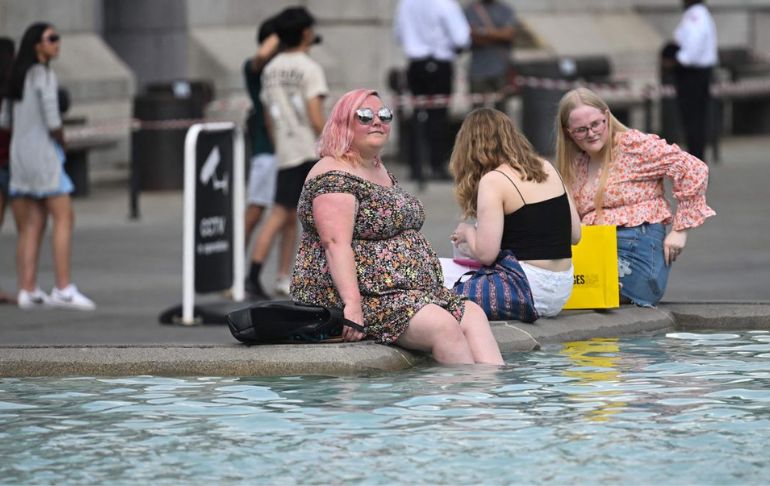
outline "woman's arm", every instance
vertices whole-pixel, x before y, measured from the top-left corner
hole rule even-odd
[[[312,129],[317,137],[322,133],[325,122],[323,111],[323,104],[324,96],[316,96],[307,100],[306,107],[308,120]]]
[[[499,182],[504,182],[495,180],[487,174],[480,180],[477,199],[477,222],[475,227],[462,222],[455,231],[455,244],[467,243],[470,256],[486,265],[492,264],[499,254],[503,231],[504,215],[503,200]]]
[[[273,33],[263,40],[261,44],[259,44],[256,54],[251,58],[250,66],[253,72],[260,73],[264,67],[272,58],[278,50],[280,42],[277,34]]]
[[[575,245],[579,243],[582,235],[581,221],[577,211],[573,200],[569,192],[565,189],[568,199],[570,211],[571,221],[571,244]]]
[[[686,244],[687,236],[687,230],[671,230],[665,238],[663,243],[664,249],[664,261],[667,266],[674,262],[679,256]]]
[[[575,245],[579,243],[582,234],[581,221],[577,208],[572,196],[559,172],[557,170],[550,162],[543,160],[544,167],[550,177],[554,177],[559,179],[567,196],[569,205],[571,228],[571,244]]]
[[[66,149],[66,144],[65,142],[63,128],[59,128],[54,130],[49,131],[50,136],[63,148],[61,149]]]
[[[30,69],[28,75],[33,76],[33,86],[35,86],[35,91],[40,100],[43,122],[48,128],[50,136],[64,149],[65,145],[61,116],[59,111],[58,92],[58,84],[55,74],[47,68],[37,65]]]
[[[645,134],[636,151],[636,172],[641,176],[648,179],[657,178],[661,179],[668,178],[671,182],[673,195],[677,202],[677,208],[673,218],[672,230],[680,231],[700,226],[707,218],[716,214],[706,203],[706,192],[708,184],[708,166],[702,161],[681,149],[675,145],[669,144],[655,135]]]
[[[317,196],[313,202],[313,216],[320,240],[325,252],[332,280],[344,303],[344,316],[354,322],[365,325],[361,303],[361,298],[358,285],[354,254],[352,247],[352,240],[356,209],[356,200],[353,195],[341,193],[330,193]],[[343,330],[343,337],[345,341],[358,341],[364,338],[364,334],[344,325]]]
[[[687,229],[701,225],[707,218],[716,214],[707,204],[705,195],[708,183],[708,166],[702,161],[674,145],[669,144],[655,135],[647,135],[644,143],[640,152],[644,159],[642,164],[648,168],[648,172],[662,178],[668,178],[672,184],[672,191],[677,203],[677,209],[673,219],[672,229],[663,241],[665,263],[669,265],[676,260],[683,250],[687,241]]]

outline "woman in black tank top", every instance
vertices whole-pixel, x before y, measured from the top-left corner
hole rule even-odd
[[[580,240],[580,222],[572,200],[551,164],[538,156],[527,139],[516,129],[508,116],[494,109],[482,108],[473,111],[465,119],[457,136],[451,158],[450,171],[454,177],[456,197],[465,219],[476,218],[476,225],[460,223],[452,234],[451,240],[473,258],[486,265],[491,265],[506,251],[510,251],[519,261],[529,281],[537,310],[541,317],[557,314],[570,296],[572,284],[571,246]]]

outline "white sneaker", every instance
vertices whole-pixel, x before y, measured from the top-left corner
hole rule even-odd
[[[29,309],[44,308],[48,307],[53,303],[50,297],[37,286],[33,291],[20,290],[17,297],[17,304],[19,308],[27,310]]]
[[[51,304],[55,307],[80,310],[94,310],[96,307],[93,301],[78,291],[77,287],[74,284],[70,284],[63,289],[53,288],[51,294]]]
[[[278,277],[275,282],[274,289],[274,293],[281,296],[289,296],[290,292],[290,279],[287,275],[283,277]]]

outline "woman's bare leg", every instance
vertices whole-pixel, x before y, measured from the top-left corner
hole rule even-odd
[[[261,263],[265,261],[270,251],[276,235],[283,229],[290,214],[290,209],[278,204],[275,204],[268,215],[267,219],[257,234],[251,256],[251,261]]]
[[[249,204],[246,209],[245,213],[244,236],[244,245],[248,252],[249,245],[253,231],[261,219],[266,207],[253,204]]]
[[[37,286],[36,276],[38,265],[39,253],[46,222],[46,211],[42,202],[29,198],[15,198],[13,202],[14,214],[19,223],[16,253],[18,288],[22,290],[33,291]]]
[[[294,259],[298,232],[297,225],[297,213],[296,208],[290,210],[282,230],[282,236],[280,246],[279,262],[277,272],[277,277],[285,277],[290,275]]]
[[[53,222],[52,235],[52,244],[55,273],[55,284],[57,288],[63,289],[71,283],[70,267],[71,245],[74,222],[74,212],[72,206],[70,195],[61,195],[52,197],[46,199],[46,206],[49,213],[51,214]]]
[[[504,364],[498,344],[491,330],[488,318],[482,309],[475,303],[471,301],[465,301],[465,307],[463,317],[460,323],[476,363],[496,364],[500,365]]]
[[[452,314],[435,304],[428,304],[418,311],[409,322],[408,328],[397,340],[398,345],[405,348],[432,353],[435,360],[443,364],[474,364],[475,360],[462,328]]]

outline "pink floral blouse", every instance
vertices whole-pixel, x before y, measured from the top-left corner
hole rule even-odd
[[[706,204],[705,194],[708,182],[708,168],[705,163],[682,150],[675,144],[669,144],[658,136],[631,129],[619,135],[606,185],[600,224],[631,227],[646,223],[673,224],[673,230],[682,230],[699,226],[709,217],[717,213]],[[588,180],[589,155],[583,154],[575,160],[575,179],[572,189],[577,210],[584,225],[597,224],[594,200],[599,182],[597,177],[592,182]],[[676,214],[672,216],[670,204],[664,197],[664,178],[671,179],[673,195],[677,202]]]

